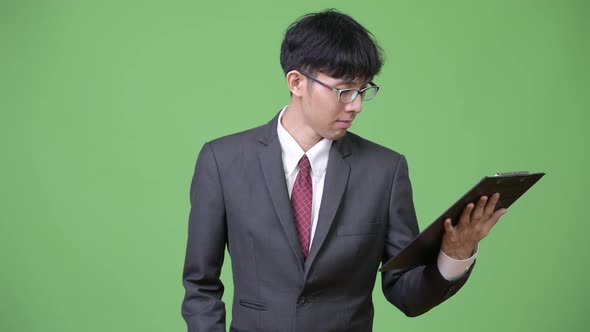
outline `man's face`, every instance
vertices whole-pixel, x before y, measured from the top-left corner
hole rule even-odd
[[[344,104],[338,101],[338,95],[330,89],[306,77],[307,81],[307,87],[306,91],[302,97],[303,110],[303,114],[305,125],[317,135],[318,141],[324,138],[336,140],[342,137],[351,125],[356,116],[362,109],[362,99],[360,95],[355,98],[352,102]],[[343,79],[336,79],[318,72],[314,77],[318,80],[334,88],[339,89],[354,88],[359,90],[367,86],[368,81],[356,80],[351,81]]]

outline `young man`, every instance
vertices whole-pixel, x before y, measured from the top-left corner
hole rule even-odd
[[[231,331],[371,331],[373,319],[372,293],[379,264],[392,258],[418,234],[418,230],[406,160],[404,156],[346,131],[361,111],[363,102],[374,98],[380,88],[371,80],[379,73],[382,63],[379,48],[367,30],[347,15],[330,10],[304,16],[289,27],[281,47],[281,60],[291,97],[290,102],[266,125],[215,140],[204,145],[199,155],[191,188],[191,205],[188,240],[183,280],[186,291],[182,309],[189,331],[225,331],[225,307],[222,301],[223,286],[219,278],[226,244],[231,257],[234,286]],[[495,195],[468,206],[455,227],[447,219],[440,255],[431,264],[409,270],[382,272],[383,293],[389,301],[409,316],[420,315],[452,296],[466,281],[471,270],[477,245],[506,210],[493,211],[499,196]]]

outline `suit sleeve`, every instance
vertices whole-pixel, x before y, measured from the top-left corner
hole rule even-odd
[[[221,300],[224,289],[223,284],[220,279],[221,268],[223,263],[227,238],[225,210],[221,181],[217,164],[212,148],[209,144],[205,144],[198,157],[191,185],[190,194],[191,208],[189,218],[187,247],[183,275],[183,285],[185,289],[185,295],[182,305],[182,314],[187,324],[189,332],[205,332],[225,331],[225,305]]]
[[[453,281],[446,280],[440,273],[437,266],[435,257],[428,265],[406,270],[394,270],[382,272],[382,286],[384,294],[388,301],[397,307],[408,316],[412,317],[420,315],[446,300],[456,293],[466,281],[473,267],[462,277]],[[387,236],[383,259],[383,264],[393,257],[414,239],[419,233],[408,170],[407,161],[403,155],[398,164],[392,184],[389,211],[389,226],[387,230]]]

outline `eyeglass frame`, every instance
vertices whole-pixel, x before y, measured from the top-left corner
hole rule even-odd
[[[324,87],[329,89],[333,92],[337,94],[339,102],[343,104],[351,103],[360,95],[369,89],[374,88],[376,89],[372,97],[368,99],[363,100],[361,96],[361,101],[367,101],[373,99],[381,88],[372,82],[368,82],[369,86],[362,89],[361,90],[353,88],[339,89],[333,87],[321,81],[309,74],[304,72],[301,72],[302,75],[312,80],[313,81],[318,83]],[[350,91],[357,91],[350,101],[344,102],[340,99],[343,92],[347,92]]]

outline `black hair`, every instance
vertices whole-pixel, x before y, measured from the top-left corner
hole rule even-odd
[[[383,60],[380,48],[371,33],[351,17],[333,9],[329,9],[317,13],[313,13],[302,16],[289,26],[286,32],[281,47],[280,61],[285,75],[292,70],[306,71],[311,74],[318,72],[339,79],[371,79],[378,74],[382,66]]]

